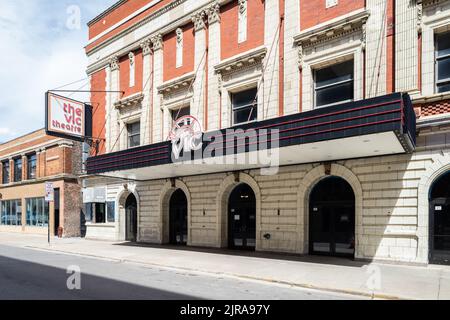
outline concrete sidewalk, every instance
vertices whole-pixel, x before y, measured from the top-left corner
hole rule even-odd
[[[80,239],[52,239],[52,245],[47,245],[47,237],[17,234],[9,234],[1,233],[0,238],[0,243],[9,246],[16,246],[40,250],[94,257],[116,261],[125,262],[208,273],[223,276],[229,276],[287,284],[302,287],[337,292],[361,295],[384,299],[450,299],[450,266],[408,266],[377,263],[368,263],[351,261],[343,259],[312,257],[301,257],[275,254],[255,253],[242,253],[225,250],[207,249],[201,249],[152,246],[140,246],[123,243],[118,243]]]

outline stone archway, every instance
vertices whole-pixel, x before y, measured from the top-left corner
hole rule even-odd
[[[220,187],[219,190],[216,201],[217,205],[217,241],[218,247],[224,248],[228,248],[228,212],[229,208],[228,203],[232,191],[240,184],[247,184],[254,192],[256,200],[256,249],[257,251],[261,250],[261,192],[258,184],[253,177],[243,172],[229,175],[225,178]]]
[[[191,196],[188,186],[182,181],[178,179],[168,181],[161,190],[159,202],[160,208],[160,219],[161,241],[162,244],[168,244],[170,241],[170,201],[175,191],[179,190],[183,191],[187,199],[187,210],[188,232],[188,237],[187,246],[191,245],[192,241],[191,228]]]
[[[122,186],[117,196],[116,201],[116,206],[117,210],[116,215],[116,238],[120,241],[126,241],[126,203],[128,198],[131,194],[135,197],[137,205],[137,236],[136,241],[139,242],[140,240],[140,218],[139,220],[140,214],[140,200],[139,195],[136,188],[136,185],[132,184],[130,185],[126,185]]]
[[[363,258],[361,254],[362,252],[361,244],[362,226],[363,202],[363,194],[361,185],[355,174],[347,168],[338,164],[332,164],[330,172],[327,175],[325,165],[320,165],[314,168],[306,174],[300,184],[298,194],[298,213],[297,217],[298,233],[298,242],[297,252],[301,254],[308,254],[309,250],[309,209],[310,205],[309,200],[311,192],[315,185],[321,180],[327,177],[332,176],[340,177],[350,184],[353,190],[355,197],[355,258]]]
[[[429,216],[430,212],[429,207],[429,193],[434,183],[444,174],[450,170],[450,153],[445,154],[440,154],[433,159],[432,165],[426,167],[426,171],[422,176],[418,186],[418,227],[417,231],[418,245],[417,262],[422,263],[429,263],[429,234]]]

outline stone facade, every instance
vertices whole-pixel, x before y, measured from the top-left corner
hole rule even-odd
[[[333,162],[328,173],[323,162],[282,167],[277,175],[265,176],[254,170],[184,177],[173,180],[135,181],[125,183],[112,179],[87,178],[87,186],[106,186],[108,197],[116,203],[116,222],[112,225],[92,226],[91,237],[124,240],[124,207],[127,195],[133,193],[138,200],[138,242],[168,243],[168,204],[173,191],[183,189],[188,200],[188,244],[194,246],[227,247],[227,201],[234,187],[242,182],[252,187],[257,199],[257,250],[307,254],[309,249],[308,196],[315,184],[328,174],[341,177],[351,185],[356,199],[356,258],[421,263],[428,263],[429,234],[428,191],[434,180],[449,169],[448,103],[448,94],[435,94],[434,34],[450,30],[450,0],[393,1],[389,0],[339,1],[336,6],[325,8],[325,1],[289,1],[261,0],[234,1],[178,0],[160,2],[160,6],[149,8],[145,18],[127,27],[117,26],[117,32],[107,33],[95,19],[90,26],[97,36],[91,37],[87,49],[89,75],[106,69],[106,89],[116,91],[122,75],[115,59],[141,47],[144,57],[142,76],[144,85],[142,102],[118,111],[113,105],[122,98],[114,93],[106,95],[105,119],[96,125],[106,124],[106,153],[127,149],[123,128],[129,120],[141,119],[141,136],[144,144],[164,142],[170,130],[170,111],[190,105],[192,115],[198,118],[206,131],[232,127],[231,94],[250,87],[258,87],[258,121],[314,109],[314,70],[347,60],[354,60],[354,100],[362,100],[396,91],[408,92],[412,97],[418,117],[418,145],[415,154],[393,155]],[[195,66],[182,72],[170,68],[176,63],[164,58],[171,39],[179,28],[186,28],[194,24],[192,51],[183,51],[183,56],[193,60]],[[238,33],[244,22],[248,24],[247,42],[238,43]],[[245,22],[239,19],[239,4],[246,3]]]

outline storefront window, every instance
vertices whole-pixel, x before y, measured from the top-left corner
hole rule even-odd
[[[115,202],[107,202],[107,217],[108,223],[114,223],[115,221]]]
[[[22,205],[21,200],[10,200],[6,201],[2,201],[1,203],[0,210],[0,215],[1,225],[21,226],[22,224]]]
[[[48,202],[46,202],[44,198],[31,198],[26,200],[27,224],[28,226],[47,227],[49,222],[49,207]]]

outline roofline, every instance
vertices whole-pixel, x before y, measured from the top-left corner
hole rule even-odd
[[[4,142],[0,143],[0,146],[2,146],[6,144],[14,141],[15,140],[26,137],[26,136],[31,135],[40,131],[45,130],[45,128],[42,128],[38,129],[28,133],[22,135],[9,140]]]
[[[113,11],[119,7],[123,4],[129,0],[119,0],[114,4],[104,11],[88,22],[87,25],[89,27],[93,25],[95,23],[99,21]]]

